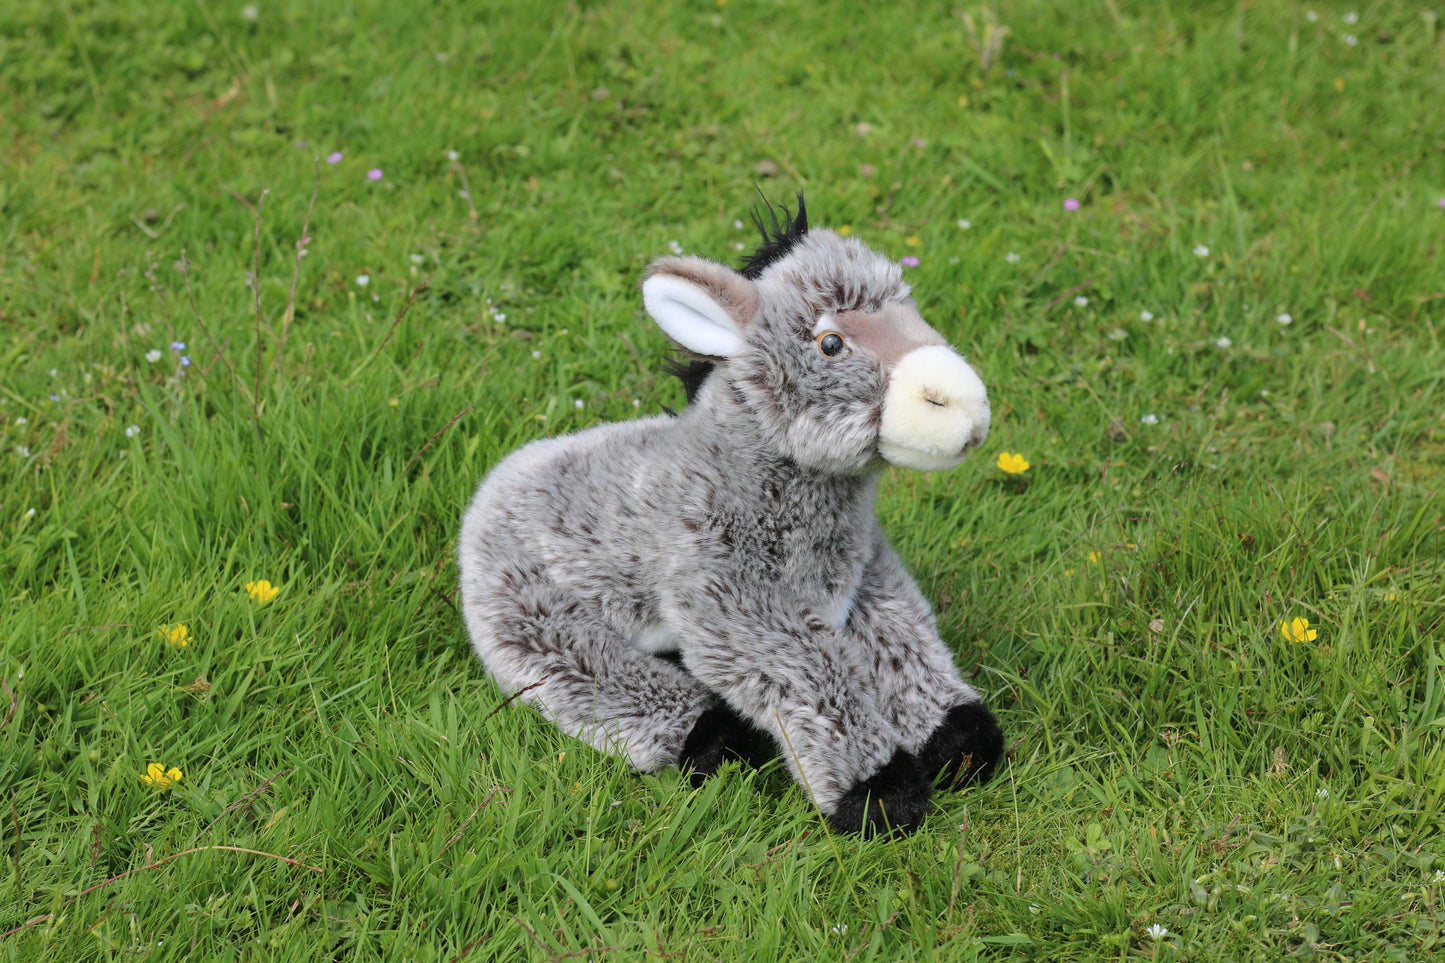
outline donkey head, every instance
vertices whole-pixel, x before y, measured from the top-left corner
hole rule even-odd
[[[764,230],[764,244],[739,271],[700,257],[661,258],[650,267],[642,286],[645,308],[664,332],[686,352],[715,366],[708,379],[749,411],[773,451],[811,469],[852,473],[876,467],[880,461],[927,471],[951,468],[985,439],[991,419],[986,391],[974,369],[920,316],[898,266],[857,241],[826,230],[808,230],[801,195],[798,212],[782,229]]]

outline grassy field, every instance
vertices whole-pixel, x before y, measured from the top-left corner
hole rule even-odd
[[[21,961],[154,960],[1423,960],[1445,952],[1445,123],[1445,43],[1438,3],[1006,3],[457,3],[8,0],[0,25],[0,959]],[[805,187],[812,217],[904,258],[924,313],[975,361],[992,391],[995,427],[982,454],[950,473],[885,477],[879,514],[939,612],[943,634],[1004,725],[1012,761],[990,785],[940,797],[921,834],[892,843],[834,836],[781,768],[726,772],[695,792],[674,772],[645,777],[577,744],[502,696],[472,655],[455,605],[452,542],[461,511],[487,468],[523,441],[681,404],[680,388],[658,374],[667,346],[640,311],[639,272],[670,249],[736,261],[756,187],[778,199]],[[1005,451],[1031,462],[1018,476],[994,466]]]

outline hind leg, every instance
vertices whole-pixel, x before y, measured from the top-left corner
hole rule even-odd
[[[596,606],[553,584],[538,567],[496,562],[487,567],[467,566],[462,579],[463,612],[477,653],[504,690],[538,709],[564,731],[605,752],[622,755],[637,769],[650,772],[685,763],[704,774],[717,769],[728,734],[714,696],[699,682],[672,663],[642,651],[603,619]],[[684,758],[690,747],[693,759]]]

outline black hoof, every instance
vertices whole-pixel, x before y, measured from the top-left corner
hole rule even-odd
[[[845,794],[829,820],[839,832],[858,833],[866,837],[908,834],[918,829],[930,807],[932,787],[927,774],[913,754],[899,748],[888,762],[872,776],[856,785]]]
[[[775,756],[776,750],[771,738],[750,724],[724,704],[705,710],[686,739],[679,760],[679,768],[686,772],[692,788],[699,788],[706,778],[716,773],[723,763],[733,758],[755,766],[763,765]]]
[[[984,782],[993,774],[1004,751],[1003,736],[991,712],[981,702],[960,704],[951,709],[919,752],[920,764],[933,781],[943,776],[945,786],[953,787],[975,781]]]

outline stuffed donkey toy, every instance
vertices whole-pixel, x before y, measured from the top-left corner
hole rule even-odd
[[[463,611],[476,651],[503,689],[531,704],[567,732],[648,772],[679,765],[699,783],[731,756],[759,764],[778,754],[837,829],[868,834],[916,830],[927,811],[934,782],[988,778],[1003,752],[1001,732],[976,691],[961,680],[927,603],[886,538],[873,512],[879,475],[886,464],[928,471],[951,469],[986,437],[991,415],[985,389],[972,367],[920,316],[898,266],[851,238],[808,226],[801,193],[796,212],[754,214],[764,242],[739,271],[699,257],[664,257],[651,265],[641,286],[645,309],[666,335],[693,360],[683,371],[690,403],[679,413],[602,425],[571,436],[534,441],[503,460],[482,483],[463,520],[458,549]]]

